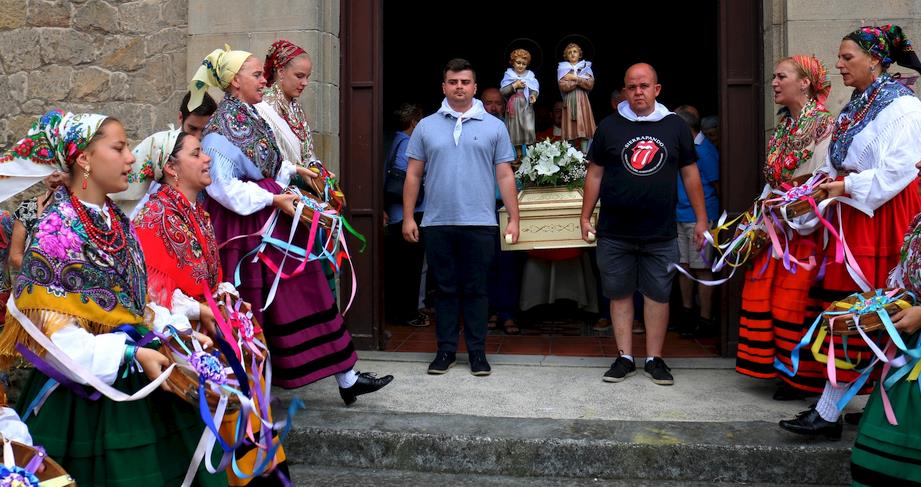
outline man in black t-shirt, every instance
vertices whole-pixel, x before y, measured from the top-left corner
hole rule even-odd
[[[692,135],[683,120],[655,101],[661,89],[653,66],[642,63],[631,66],[626,72],[624,93],[626,100],[618,105],[617,112],[602,121],[595,132],[588,155],[590,163],[585,183],[581,222],[583,238],[590,242],[589,232],[598,235],[597,256],[605,296],[611,299],[611,313],[620,354],[603,377],[604,382],[619,382],[636,372],[632,351],[633,294],[637,289],[644,297],[644,314],[647,358],[643,371],[658,385],[672,385],[673,378],[661,356],[668,322],[668,305],[678,254],[675,214],[679,170],[696,217],[695,233],[699,247],[707,230],[707,217]],[[600,194],[601,206],[597,229],[591,225],[590,218]]]

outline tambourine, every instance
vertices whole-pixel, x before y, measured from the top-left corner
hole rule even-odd
[[[345,195],[340,186],[336,177],[326,169],[324,165],[318,160],[314,160],[307,163],[307,168],[319,176],[315,178],[309,178],[308,184],[312,188],[316,195],[321,201],[329,203],[338,211],[342,209],[346,203]]]
[[[833,180],[821,173],[816,175],[807,175],[794,179],[795,186],[786,187],[783,193],[769,198],[765,202],[766,208],[789,219],[798,217],[813,212],[813,203],[817,204],[824,200],[828,197],[828,192],[819,186]]]
[[[295,186],[290,186],[285,191],[286,193],[295,194],[304,205],[300,218],[301,223],[310,228],[315,213],[320,212],[319,225],[328,230],[332,229],[334,225],[334,214],[338,215],[338,211],[328,203],[324,202],[316,196],[308,192],[304,192]]]
[[[163,341],[159,350],[171,363],[176,363],[177,367],[166,381],[173,392],[198,408],[200,401],[201,380],[204,379],[206,399],[211,411],[216,410],[223,394],[228,397],[226,410],[231,412],[240,408],[239,398],[233,393],[222,394],[216,391],[223,387],[232,388],[239,388],[239,382],[231,367],[227,364],[226,357],[216,350],[204,351],[191,334],[179,333],[172,329],[170,339]]]
[[[0,465],[0,485],[4,486],[29,487],[65,487],[76,486],[75,480],[56,462],[49,458],[42,447],[33,447],[3,438],[3,465]],[[45,467],[40,473],[36,472],[41,466]]]
[[[858,326],[866,333],[871,332],[884,327],[880,313],[884,313],[889,317],[915,304],[915,295],[900,289],[889,290],[871,291],[860,294],[855,293],[842,300],[834,302],[823,314],[823,325],[830,334],[842,336],[859,335]]]

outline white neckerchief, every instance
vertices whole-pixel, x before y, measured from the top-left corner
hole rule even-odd
[[[655,101],[655,108],[653,112],[648,115],[644,116],[637,115],[630,107],[628,102],[626,100],[619,103],[617,109],[618,113],[629,121],[638,122],[653,122],[661,120],[666,116],[672,113],[663,105]]]
[[[508,68],[505,72],[502,80],[500,83],[500,87],[508,86],[518,80],[525,82],[524,95],[525,99],[530,103],[530,91],[539,92],[539,84],[533,72],[527,69],[523,75],[518,75],[512,68]]]
[[[558,80],[561,79],[570,72],[574,72],[575,75],[581,78],[588,79],[593,78],[593,72],[591,68],[592,62],[583,60],[573,64],[567,61],[560,62],[558,65],[558,69],[557,74]]]
[[[486,113],[482,103],[479,99],[473,99],[473,106],[465,112],[461,113],[452,109],[445,98],[442,102],[441,106],[437,112],[446,116],[450,116],[456,118],[456,122],[453,132],[453,136],[456,147],[459,143],[459,140],[462,133],[463,122],[470,119],[481,119]]]
[[[694,144],[697,145],[701,145],[703,142],[705,138],[704,134],[702,132],[698,132],[694,139]]]

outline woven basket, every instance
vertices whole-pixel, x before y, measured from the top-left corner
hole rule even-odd
[[[777,214],[782,216],[781,208],[785,209],[786,218],[795,218],[809,213],[813,211],[812,204],[804,199],[784,204],[778,204],[768,205],[768,208]],[[812,191],[811,196],[816,204],[824,200],[828,197],[828,192],[817,187]],[[799,185],[804,183],[812,177],[811,175],[804,175],[793,180],[793,182]]]
[[[173,392],[188,402],[197,407],[199,403],[199,377],[184,358],[178,357],[166,341],[161,346],[159,351],[172,363],[178,363],[176,368],[166,381]],[[210,411],[215,411],[222,396],[206,387],[205,392]],[[228,399],[226,410],[231,412],[240,408],[239,398],[231,394]],[[193,338],[187,335],[180,335],[171,339],[181,339],[189,350],[194,350],[191,342]],[[221,363],[226,366],[226,361],[221,357]],[[233,373],[229,372],[228,377],[235,378]]]
[[[828,316],[823,317],[823,325],[832,335],[847,336],[860,335],[852,314],[837,315],[833,326]],[[825,312],[839,312],[848,308],[854,304],[860,299],[867,299],[876,295],[875,290],[857,295],[852,295],[831,305]],[[861,315],[859,321],[859,325],[866,334],[884,327],[878,314],[874,312]],[[890,317],[903,309],[893,302],[885,305],[884,309]],[[903,292],[894,296],[894,299],[902,299],[914,305],[914,299],[908,294]],[[843,306],[838,306],[840,302]]]
[[[286,192],[307,198],[317,203],[318,206],[328,206],[328,204],[323,202],[316,196],[308,192],[303,192],[293,187],[289,187]],[[300,221],[309,228],[312,222],[314,211],[310,206],[305,205],[301,214]],[[331,217],[321,214],[319,221],[319,225],[328,230],[332,229],[334,221]]]

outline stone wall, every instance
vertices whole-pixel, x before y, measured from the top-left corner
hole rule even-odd
[[[187,87],[186,60],[188,0],[0,0],[0,148],[7,148],[24,135],[35,118],[49,109],[57,107],[76,112],[97,112],[117,117],[125,124],[129,139],[137,141],[177,120],[179,102]]]
[[[339,0],[263,0],[256,2],[249,0],[195,0],[189,3],[189,38],[186,76],[190,78],[208,53],[227,44],[234,49],[246,50],[263,59],[268,48],[275,39],[284,38],[304,48],[312,56],[313,68],[309,84],[300,97],[315,135],[314,139],[317,156],[334,171],[339,171],[339,85],[340,63],[339,36]],[[220,100],[221,92],[212,92],[216,99]]]

